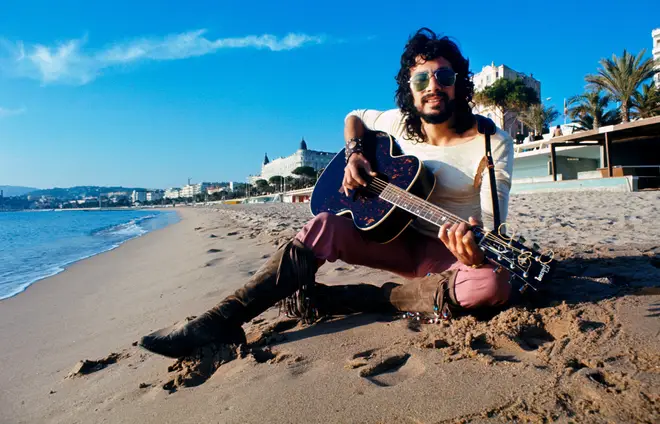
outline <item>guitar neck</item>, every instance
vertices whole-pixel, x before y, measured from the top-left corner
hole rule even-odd
[[[439,227],[446,223],[454,224],[466,221],[425,200],[418,197],[398,187],[388,183],[379,195],[379,197],[396,206],[409,212],[414,215],[427,221]]]

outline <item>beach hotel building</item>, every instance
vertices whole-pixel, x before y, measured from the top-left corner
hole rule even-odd
[[[257,180],[262,179],[267,180],[274,176],[280,176],[285,177],[293,175],[292,171],[299,167],[309,166],[317,172],[325,168],[336,154],[336,152],[328,152],[309,150],[303,137],[300,143],[297,151],[291,155],[275,159],[270,161],[266,153],[261,169],[260,175],[252,175],[248,177],[248,181],[253,184]]]
[[[497,66],[492,61],[491,65],[484,66],[480,72],[474,74],[473,79],[475,92],[480,91],[489,86],[499,79],[507,79],[509,80],[522,79],[524,83],[535,91],[540,99],[541,97],[541,82],[533,78],[533,74],[528,76],[520,72],[515,71],[504,64]],[[519,131],[522,133],[523,128],[515,112],[506,112],[503,117],[501,112],[496,108],[480,105],[476,105],[472,112],[488,117],[493,120],[497,126],[507,132],[513,137]]]

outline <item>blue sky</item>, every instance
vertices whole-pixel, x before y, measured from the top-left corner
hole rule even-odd
[[[659,25],[660,6],[655,1],[563,1],[520,4],[516,2],[454,2],[289,1],[213,2],[117,1],[111,2],[0,0],[0,184],[33,186],[116,185],[162,188],[183,185],[189,176],[194,181],[245,181],[246,175],[258,172],[265,151],[272,158],[293,153],[303,135],[311,149],[338,151],[342,146],[343,117],[354,108],[394,108],[393,95],[400,54],[409,35],[424,25],[456,39],[476,72],[493,61],[534,76],[542,82],[542,97],[561,110],[562,100],[584,89],[584,75],[596,71],[599,58],[621,53],[625,47],[634,53],[652,48],[651,30]]]

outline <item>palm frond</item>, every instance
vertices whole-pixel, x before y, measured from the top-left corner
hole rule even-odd
[[[634,108],[631,115],[636,118],[649,118],[655,116],[660,115],[660,91],[653,83],[642,85],[642,92],[637,92],[633,95],[632,104]]]
[[[585,78],[589,90],[594,91],[604,90],[611,95],[612,99],[620,102],[620,112],[622,120],[629,121],[630,117],[630,109],[633,98],[641,85],[653,76],[655,72],[654,67],[656,62],[651,58],[643,59],[646,52],[644,49],[638,54],[634,55],[624,49],[622,57],[614,55],[610,58],[603,58],[600,62],[600,67],[596,74],[587,75]]]

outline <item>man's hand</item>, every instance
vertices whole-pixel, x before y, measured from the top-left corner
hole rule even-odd
[[[367,183],[360,174],[360,169],[364,169],[366,173],[373,177],[377,175],[376,173],[372,171],[370,164],[366,158],[360,153],[353,153],[350,157],[345,169],[344,180],[343,178],[342,187],[346,196],[349,196],[349,190],[353,190],[361,186],[366,187]]]
[[[439,233],[439,238],[456,258],[464,264],[470,266],[483,264],[485,258],[484,254],[479,248],[476,243],[473,232],[469,230],[465,223],[455,224],[451,226],[447,223],[441,226]],[[470,225],[474,226],[481,224],[475,219],[470,216],[469,221]]]

